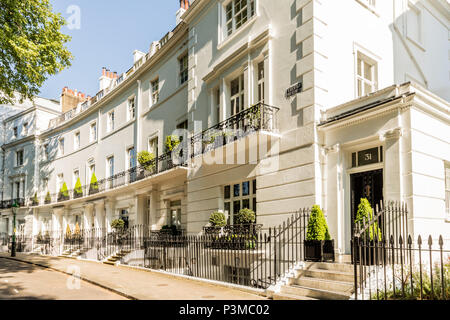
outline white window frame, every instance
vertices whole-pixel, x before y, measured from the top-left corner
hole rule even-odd
[[[24,149],[20,149],[22,150],[17,150],[16,153],[16,167],[20,167],[23,166],[24,162]],[[21,153],[21,163],[19,163],[19,153]]]
[[[75,188],[75,185],[79,177],[81,182],[81,179],[80,170],[77,168],[73,170],[73,176],[72,174],[73,182],[73,188]],[[77,171],[78,175],[75,174]]]
[[[230,101],[229,99],[230,107],[230,116],[234,116],[239,113],[243,111],[247,106],[244,105],[245,97],[247,93],[245,91],[245,80],[244,73],[241,73],[241,74],[231,80],[229,84],[230,94]],[[238,82],[238,92],[233,95],[232,94],[232,83],[237,80]],[[237,101],[239,101],[239,110],[237,110],[236,105],[237,105]]]
[[[126,170],[127,170],[131,169],[137,165],[137,157],[136,150],[135,146],[128,146],[126,150]],[[130,153],[131,150],[135,151],[134,152],[134,165],[131,164],[132,156]]]
[[[134,95],[127,100],[127,121],[131,121],[131,120],[135,119],[136,115],[136,98]]]
[[[234,201],[240,201],[240,209],[244,208],[243,207],[243,202],[248,199],[249,203],[249,207],[256,213],[256,198],[257,190],[254,186],[256,185],[256,178],[247,179],[239,182],[228,184],[222,186],[223,194],[224,213],[228,214],[228,219],[227,223],[233,225],[234,223],[234,216],[239,212],[234,212]],[[243,184],[249,181],[249,195],[243,195]],[[225,188],[230,186],[230,198],[226,199],[225,196]],[[234,186],[239,184],[239,196],[234,196]],[[229,202],[229,212],[226,207]]]
[[[29,123],[28,122],[24,122],[26,123],[23,123],[22,128],[22,136],[27,136],[28,134],[28,127]]]
[[[90,183],[93,173],[95,173],[96,166],[95,162],[91,161],[92,162],[88,162],[87,166],[87,170],[86,185],[90,184]]]
[[[64,144],[65,140],[64,138],[60,138],[59,140],[58,138],[58,154],[59,156],[63,156],[65,152]]]
[[[179,82],[180,86],[181,86],[187,82],[189,78],[189,57],[187,53],[183,55],[178,59],[179,65]],[[186,63],[186,65],[183,64]]]
[[[255,17],[258,15],[257,12],[257,0],[226,0],[221,2],[223,3],[219,6],[220,11],[220,15],[222,18],[222,40],[225,40],[235,34],[251,21]],[[241,14],[244,6],[241,6],[237,11],[236,5],[242,3],[240,2],[245,2],[245,7],[248,15],[240,17],[245,21],[236,26],[238,22],[236,20],[239,14]],[[231,12],[229,12],[229,7],[231,4]]]
[[[364,52],[360,50],[356,50],[355,60],[355,80],[356,90],[355,90],[357,98],[365,96],[378,90],[378,66],[379,64],[377,59],[368,55]],[[369,65],[371,74],[372,80],[365,77],[365,64]],[[370,92],[366,92],[366,85],[370,86],[371,88]],[[361,75],[357,72],[360,67]],[[361,92],[359,86],[359,85],[361,82]]]
[[[266,80],[266,74],[265,61],[263,60],[256,64],[256,68],[257,76],[256,74],[257,88],[257,92],[256,90],[257,97],[256,102],[264,104],[266,100],[265,84]],[[262,64],[262,76],[260,79],[260,67]]]
[[[74,150],[79,150],[81,146],[81,135],[80,131],[78,131],[74,133]]]
[[[151,102],[150,106],[152,106],[158,103],[160,98],[160,83],[159,78],[156,78],[150,82],[150,102]],[[154,89],[157,88],[157,90]]]
[[[108,133],[114,131],[115,121],[115,111],[113,110],[109,112],[108,111],[107,118],[107,131]]]
[[[159,154],[159,136],[156,134],[148,138],[148,151],[149,153],[153,153],[155,156],[155,158],[158,158]],[[156,143],[152,143],[155,141],[156,141]]]
[[[56,193],[59,193],[60,189],[61,189],[64,182],[64,175],[65,174],[61,173],[57,175],[56,180]]]
[[[423,41],[424,37],[424,31],[423,33],[424,27],[423,29],[424,21],[423,12],[421,8],[409,0],[407,4],[406,21],[406,26],[405,30],[406,34],[406,38],[419,48],[423,50],[425,50]],[[418,39],[415,39],[411,31],[411,26],[409,20],[409,13],[414,12],[417,16]]]
[[[377,7],[376,0],[356,0],[356,1],[368,10],[375,14],[375,15],[379,16],[378,12],[377,11]]]
[[[90,142],[93,142],[97,140],[97,122],[94,122],[90,124]],[[92,131],[96,130],[95,131],[95,132]],[[93,129],[94,128],[96,129]]]

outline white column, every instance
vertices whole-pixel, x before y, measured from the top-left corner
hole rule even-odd
[[[94,220],[95,228],[99,228],[100,229],[105,228],[104,220],[105,218],[105,205],[103,201],[95,204],[95,218]]]
[[[32,231],[32,235],[34,236],[38,235],[39,231],[40,231],[40,227],[39,218],[38,209],[34,208],[33,211],[33,220]]]
[[[106,213],[106,218],[105,222],[106,224],[105,228],[110,232],[112,231],[111,224],[114,219],[115,211],[115,201],[113,200],[108,199],[105,203]]]
[[[385,171],[384,175],[385,179],[384,183],[385,195],[385,201],[402,201],[402,181],[401,158],[401,145],[400,141],[402,134],[402,130],[399,128],[385,133],[379,138],[385,141],[385,159],[383,159],[385,164]]]
[[[84,222],[83,220],[84,227],[83,227],[86,231],[86,229],[90,229],[92,228],[93,220],[94,204],[91,203],[84,206],[84,212],[83,216]]]

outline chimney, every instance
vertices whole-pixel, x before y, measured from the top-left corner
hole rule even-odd
[[[81,92],[79,92],[75,89],[76,90],[72,90],[67,87],[64,87],[62,91],[61,98],[61,104],[62,112],[65,113],[73,109],[77,108],[78,104],[83,102],[86,101],[85,95]]]
[[[178,25],[182,20],[181,18],[184,13],[189,9],[189,4],[190,6],[189,0],[180,0],[180,9],[177,11],[176,16],[176,25]]]
[[[111,86],[112,79],[113,77],[113,73],[108,69],[104,67],[102,69],[102,74],[100,78],[99,79],[99,91],[103,90]]]
[[[143,57],[145,56],[145,53],[142,52],[138,50],[134,50],[133,55],[133,64],[134,64],[138,61]]]

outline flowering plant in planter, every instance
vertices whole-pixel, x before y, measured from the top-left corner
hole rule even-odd
[[[331,240],[327,223],[322,210],[319,205],[314,205],[312,208],[308,223],[307,230],[307,236],[304,244],[305,252],[305,261],[322,261],[335,260],[334,251],[334,240]]]
[[[156,165],[155,159],[155,155],[154,154],[147,151],[142,151],[138,153],[138,161],[141,166],[145,168],[145,170],[149,171],[153,171]]]
[[[83,194],[81,182],[80,178],[78,178],[74,188],[74,198],[79,198],[83,196]]]

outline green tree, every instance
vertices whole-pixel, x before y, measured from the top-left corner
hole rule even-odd
[[[72,38],[60,32],[62,27],[66,22],[59,12],[54,14],[49,0],[29,0],[25,1],[9,0],[1,0],[0,5],[0,93],[0,103],[6,103],[13,104],[17,98],[21,101],[32,98],[39,93],[39,89],[48,77],[56,74],[71,65],[72,55],[65,45]]]
[[[320,241],[327,240],[331,240],[331,237],[329,233],[328,225],[322,210],[319,205],[314,205],[312,208],[308,223],[307,230],[307,240],[309,241],[316,240]]]

